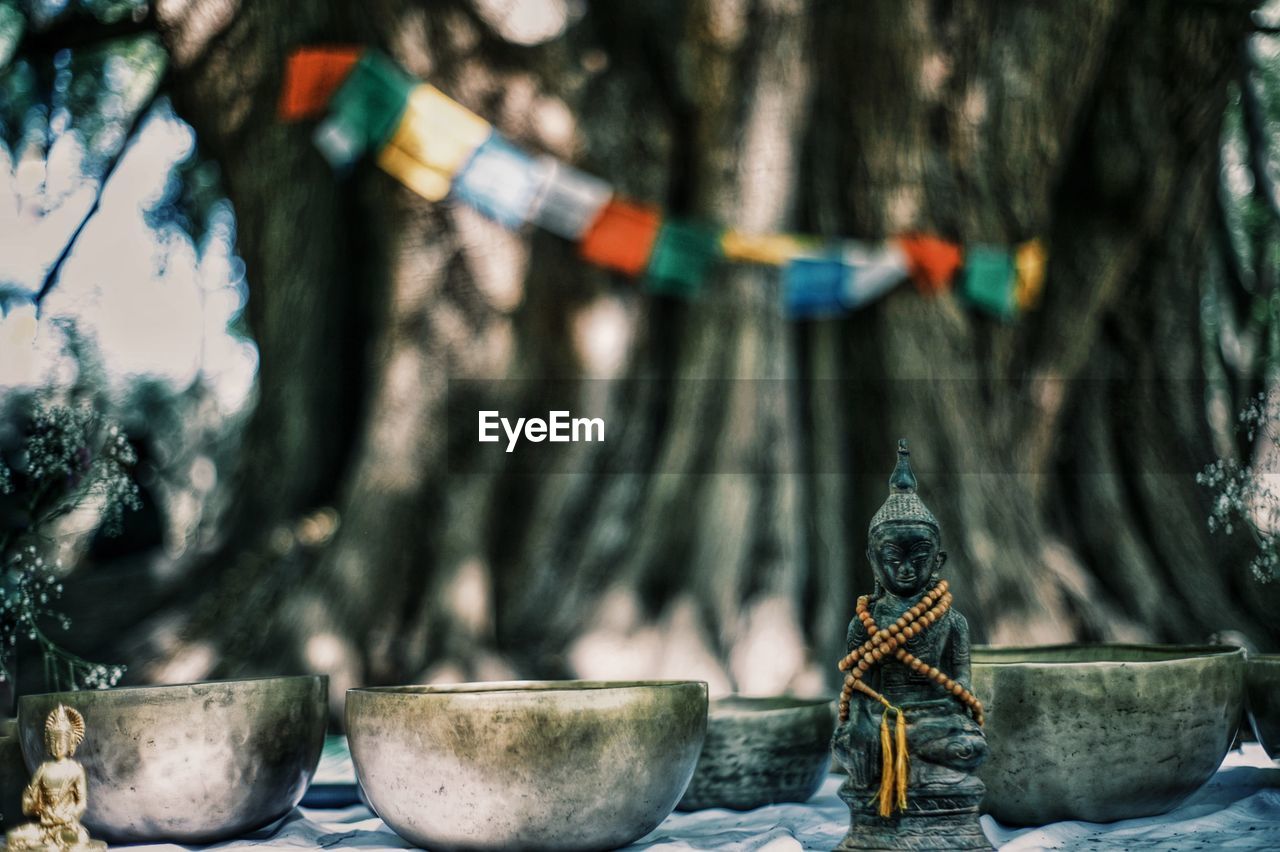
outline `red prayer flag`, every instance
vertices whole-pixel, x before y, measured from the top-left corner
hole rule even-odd
[[[908,259],[908,268],[913,281],[922,292],[934,294],[947,290],[962,263],[963,253],[959,245],[935,237],[925,236],[899,237],[898,242]]]
[[[340,87],[363,52],[363,48],[357,46],[311,47],[294,50],[287,59],[278,113],[284,121],[297,121],[318,117],[324,113],[333,94]]]
[[[661,217],[658,210],[615,198],[609,201],[584,234],[580,248],[581,256],[588,262],[637,277],[645,271],[661,224]]]

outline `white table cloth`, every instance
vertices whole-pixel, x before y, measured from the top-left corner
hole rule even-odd
[[[1098,850],[1280,850],[1280,766],[1273,765],[1259,746],[1252,744],[1229,754],[1215,778],[1179,808],[1162,816],[1105,824],[1062,822],[1035,828],[1008,828],[985,816],[981,820],[987,836],[999,850],[1081,849]],[[687,814],[675,813],[630,850],[760,850],[766,852],[833,849],[849,824],[847,810],[836,794],[841,777],[832,775],[809,803],[768,806],[744,813],[714,809]],[[230,842],[203,848],[211,849],[270,848],[387,850],[411,848],[363,805],[331,810],[300,808],[276,826]],[[339,748],[330,747],[316,780],[339,781],[350,778],[350,765]],[[137,850],[178,850],[178,845],[133,846]]]

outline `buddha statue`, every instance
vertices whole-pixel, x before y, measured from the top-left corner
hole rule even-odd
[[[909,849],[916,850],[991,849],[977,818],[984,786],[974,773],[986,755],[982,704],[970,691],[970,632],[965,618],[950,606],[952,597],[939,573],[946,562],[938,522],[918,496],[906,441],[900,441],[888,498],[870,522],[867,554],[876,583],[872,595],[860,597],[848,631],[848,654],[839,664],[846,674],[832,752],[849,774],[839,793],[851,810],[851,827],[838,850]]]
[[[24,814],[37,817],[37,821],[18,826],[6,833],[6,850],[40,850],[44,852],[98,852],[107,848],[104,842],[91,840],[80,820],[87,807],[85,771],[72,757],[85,735],[84,719],[78,711],[60,704],[47,717],[44,731],[46,750],[53,759],[42,763],[35,772],[22,797],[22,806]]]

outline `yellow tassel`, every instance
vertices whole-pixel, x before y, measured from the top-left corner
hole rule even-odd
[[[897,725],[896,729],[897,749],[895,768],[897,806],[898,810],[905,810],[907,806],[907,788],[909,764],[906,734],[906,728],[905,717],[901,709],[897,710]]]
[[[894,777],[894,761],[891,738],[888,723],[888,710],[882,716],[882,722],[880,730],[882,751],[882,780],[879,795],[879,816],[886,818],[891,816],[893,808],[893,798],[895,790]]]

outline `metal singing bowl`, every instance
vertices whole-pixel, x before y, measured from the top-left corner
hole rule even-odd
[[[302,798],[317,766],[328,721],[326,676],[297,676],[29,695],[19,698],[19,726],[24,759],[32,771],[46,759],[43,732],[46,716],[60,702],[81,712],[87,733],[74,758],[86,770],[88,808],[83,820],[92,835],[116,843],[163,842],[202,844],[229,839],[271,823],[288,814]]]
[[[656,828],[672,810],[691,778],[707,725],[707,684],[687,681],[618,682],[542,681],[352,689],[347,692],[346,725],[357,776],[376,814],[410,843],[433,850],[516,848],[528,850],[597,850],[625,846]]]
[[[1223,646],[1111,645],[976,647],[973,651],[973,690],[985,704],[989,758],[978,772],[988,789],[982,807],[1002,823],[1036,825],[1062,820],[1105,822],[1154,815],[1171,810],[1202,786],[1217,771],[1235,736],[1243,708],[1245,658],[1242,649]]]
[[[1251,723],[1256,738],[1273,760],[1280,760],[1280,655],[1261,655],[1249,654],[1247,664],[1247,701]]]
[[[711,701],[707,734],[693,777],[676,809],[686,811],[716,808],[747,810],[778,802],[805,802],[815,793],[828,773],[831,756],[831,741],[836,722],[836,704],[830,699],[806,699],[789,696],[763,697],[728,696]]]

